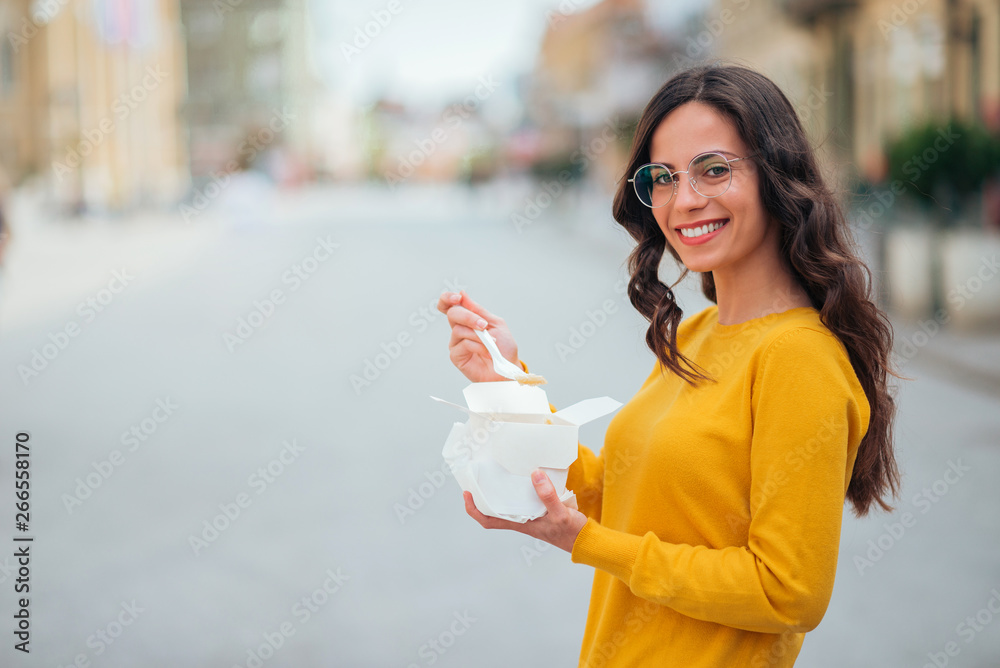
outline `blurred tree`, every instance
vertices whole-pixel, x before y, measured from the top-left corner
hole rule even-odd
[[[901,181],[906,187],[906,197],[929,212],[933,222],[940,227],[951,227],[961,223],[976,209],[976,200],[981,197],[986,184],[1000,175],[1000,137],[989,133],[984,127],[957,120],[944,124],[930,122],[910,128],[887,145],[888,177],[891,181]]]

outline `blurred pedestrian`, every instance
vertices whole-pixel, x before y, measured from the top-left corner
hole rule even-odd
[[[276,217],[276,191],[274,182],[270,175],[266,173],[261,165],[266,154],[254,146],[245,141],[238,146],[230,163],[233,167],[226,176],[218,201],[218,211],[231,228],[241,231],[249,231],[260,230],[274,224]],[[248,137],[259,136],[259,130],[246,133]]]
[[[674,76],[651,98],[638,124],[628,162],[614,199],[613,216],[638,243],[629,258],[631,304],[650,322],[645,338],[657,361],[637,393],[611,420],[599,455],[581,444],[566,483],[576,500],[560,503],[552,482],[540,470],[531,478],[547,514],[522,524],[483,515],[465,491],[466,511],[484,527],[515,530],[549,542],[596,569],[580,660],[586,666],[793,666],[806,633],[818,626],[830,601],[837,565],[843,506],[848,501],[860,517],[898,495],[900,483],[891,436],[896,407],[888,387],[893,330],[872,299],[870,272],[856,251],[845,216],[827,186],[792,104],[770,79],[743,67],[715,65],[690,69]],[[526,369],[507,324],[463,293],[442,293],[438,306],[451,324],[450,359],[472,382],[501,381],[474,329],[488,329],[506,358]],[[672,289],[660,281],[657,270],[666,251],[684,270],[700,273],[702,292],[714,304],[684,319]]]

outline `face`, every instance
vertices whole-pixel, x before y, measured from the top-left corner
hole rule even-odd
[[[769,225],[769,218],[759,197],[757,171],[752,159],[729,163],[732,177],[728,190],[717,197],[705,197],[693,189],[686,173],[678,174],[676,190],[667,205],[651,210],[660,229],[685,266],[695,272],[717,271],[728,268],[734,269],[749,261],[766,245],[773,243],[776,249],[775,226]],[[719,152],[729,159],[746,157],[750,154],[733,125],[712,107],[698,102],[689,102],[675,109],[663,119],[653,134],[650,149],[650,162],[663,164],[672,170],[688,170],[692,158],[707,151]],[[723,227],[698,237],[685,236],[683,230],[692,231],[707,225],[711,227],[720,223]]]

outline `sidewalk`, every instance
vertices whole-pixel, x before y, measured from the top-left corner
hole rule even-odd
[[[908,368],[912,362],[918,369],[926,368],[940,374],[949,381],[1000,398],[1000,331],[963,331],[951,329],[932,320],[926,320],[924,326],[890,315],[894,331],[894,347],[905,376],[909,374]]]

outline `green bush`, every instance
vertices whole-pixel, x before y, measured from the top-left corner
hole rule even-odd
[[[909,128],[886,147],[889,180],[902,182],[909,197],[920,205],[937,210],[944,215],[949,211],[956,215],[969,198],[981,190],[986,181],[1000,173],[1000,139],[981,126],[953,120],[949,122],[930,122]]]

